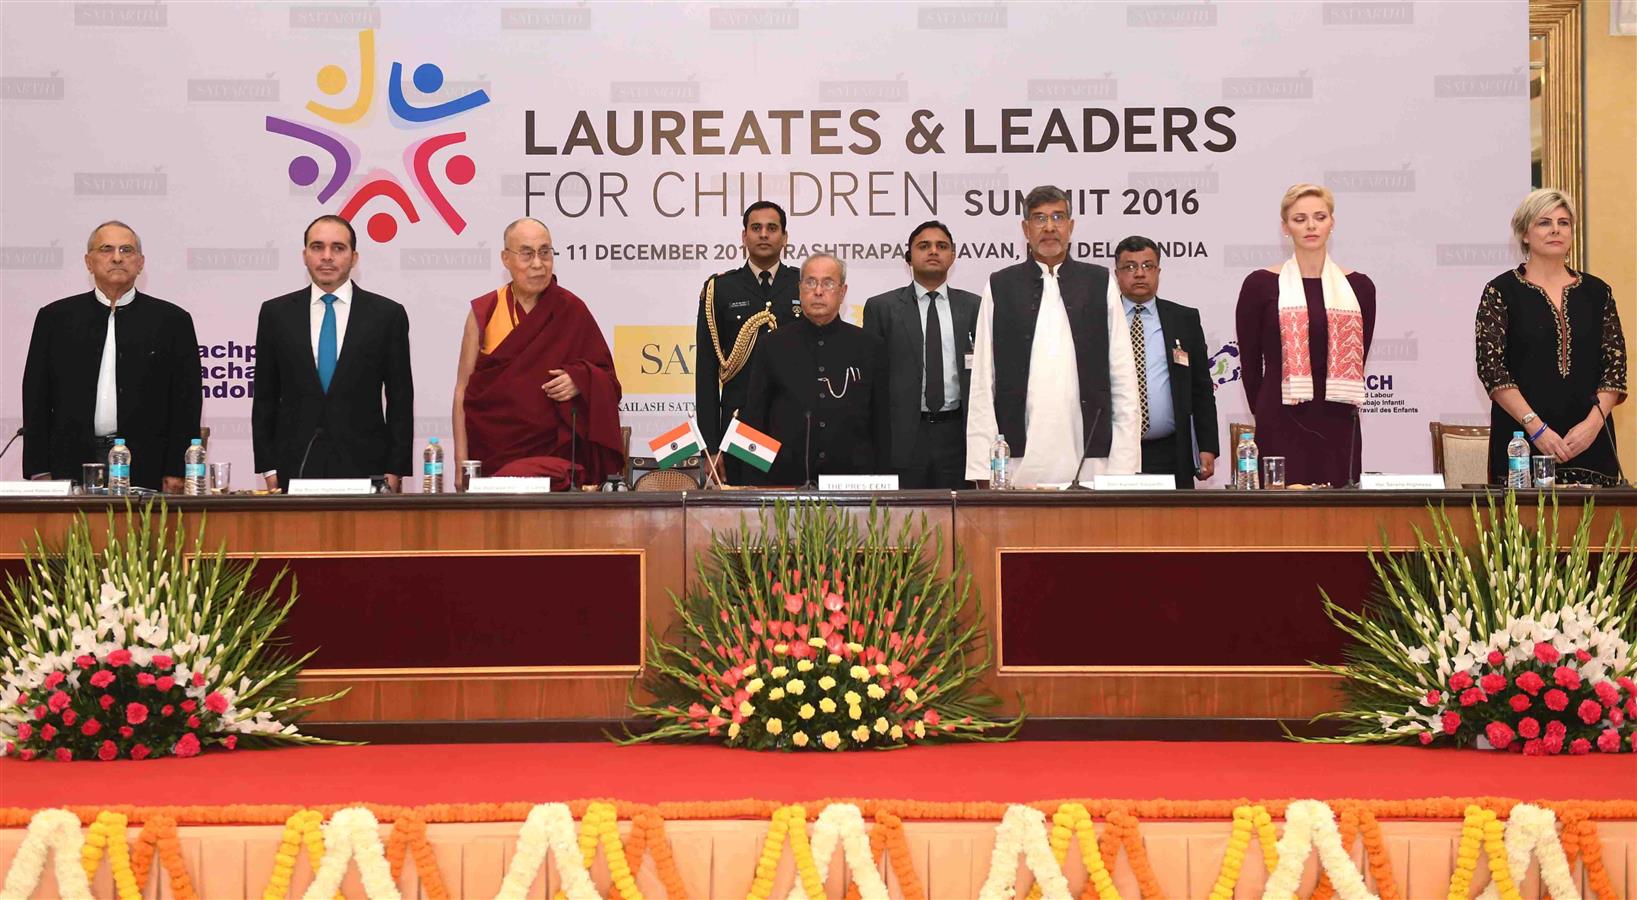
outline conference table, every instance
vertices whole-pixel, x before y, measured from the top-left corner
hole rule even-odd
[[[287,567],[299,593],[283,632],[293,652],[315,651],[299,683],[304,695],[352,689],[346,697],[317,709],[309,722],[384,728],[459,728],[474,735],[515,723],[604,723],[622,718],[647,654],[647,636],[672,632],[675,597],[692,583],[714,533],[753,527],[775,499],[794,499],[795,492],[700,491],[505,496],[460,494],[342,497],[228,496],[166,498],[190,527],[203,527],[206,548],[257,561],[258,583]],[[1370,550],[1412,548],[1430,523],[1429,504],[1444,504],[1462,537],[1472,536],[1474,504],[1487,510],[1485,492],[1199,490],[1156,492],[905,491],[888,493],[807,493],[863,518],[875,504],[895,522],[911,519],[943,538],[939,570],[969,572],[974,612],[982,616],[993,666],[985,684],[1007,711],[1026,709],[1035,721],[1129,717],[1188,721],[1304,719],[1338,705],[1338,679],[1307,664],[1342,661],[1343,636],[1324,615],[1320,592],[1356,610],[1373,589]],[[98,529],[112,499],[0,497],[0,575],[22,571],[22,555],[39,534],[50,545],[83,512]],[[1637,520],[1637,490],[1559,491],[1565,545],[1590,496],[1598,541],[1617,512]],[[1525,490],[1518,499],[1532,520],[1537,496]]]

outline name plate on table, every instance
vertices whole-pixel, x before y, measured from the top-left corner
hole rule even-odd
[[[1097,475],[1091,483],[1095,490],[1149,491],[1164,491],[1177,489],[1175,479],[1172,475],[1152,474],[1120,474],[1118,475]]]
[[[817,488],[821,491],[894,491],[899,489],[899,475],[819,475]]]
[[[1446,489],[1444,477],[1438,474],[1400,474],[1362,473],[1360,479],[1360,488],[1366,490],[1442,491]]]
[[[486,494],[546,494],[551,492],[552,479],[548,477],[477,477],[469,480],[467,493]]]
[[[287,494],[291,496],[344,495],[373,495],[372,478],[359,478],[309,479],[292,479],[289,483]]]
[[[21,480],[19,481],[0,481],[0,496],[41,497],[62,497],[71,496],[72,482],[68,480]]]

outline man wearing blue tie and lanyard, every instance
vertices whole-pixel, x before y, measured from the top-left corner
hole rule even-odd
[[[1198,310],[1158,298],[1160,262],[1158,245],[1146,237],[1134,236],[1122,240],[1115,248],[1115,273],[1130,334],[1137,374],[1142,436],[1142,473],[1174,475],[1178,488],[1192,488],[1194,479],[1210,480],[1219,448],[1214,388]]]
[[[327,214],[314,221],[304,234],[303,260],[311,279],[310,286],[263,303],[258,323],[252,418],[255,467],[271,489],[286,488],[291,478],[385,477],[389,490],[398,491],[401,476],[411,471],[413,396],[407,313],[402,305],[354,285],[350,276],[357,259],[354,228],[344,218]]]

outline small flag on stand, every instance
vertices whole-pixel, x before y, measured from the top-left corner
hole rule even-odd
[[[763,472],[769,471],[781,446],[779,442],[742,422],[735,416],[725,433],[719,450],[733,456]]]
[[[650,450],[661,468],[670,468],[700,452],[705,443],[694,419],[690,417],[687,421],[668,432],[649,442]]]

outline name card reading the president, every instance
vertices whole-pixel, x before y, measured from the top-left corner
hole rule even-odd
[[[362,478],[308,479],[292,479],[289,483],[288,496],[352,495],[369,495],[373,493],[372,479]]]
[[[486,494],[546,494],[551,492],[552,479],[548,477],[477,477],[469,480],[467,493]]]
[[[1438,474],[1400,474],[1362,473],[1360,479],[1360,488],[1366,490],[1442,491],[1446,489],[1444,477]]]
[[[66,497],[72,494],[72,482],[68,480],[22,480],[18,481],[0,481],[0,496],[41,497]]]
[[[1091,485],[1097,490],[1132,491],[1167,491],[1176,489],[1174,476],[1155,474],[1111,474],[1095,476]]]
[[[819,475],[817,488],[821,491],[852,491],[856,492],[895,491],[899,489],[899,477],[895,475]]]

